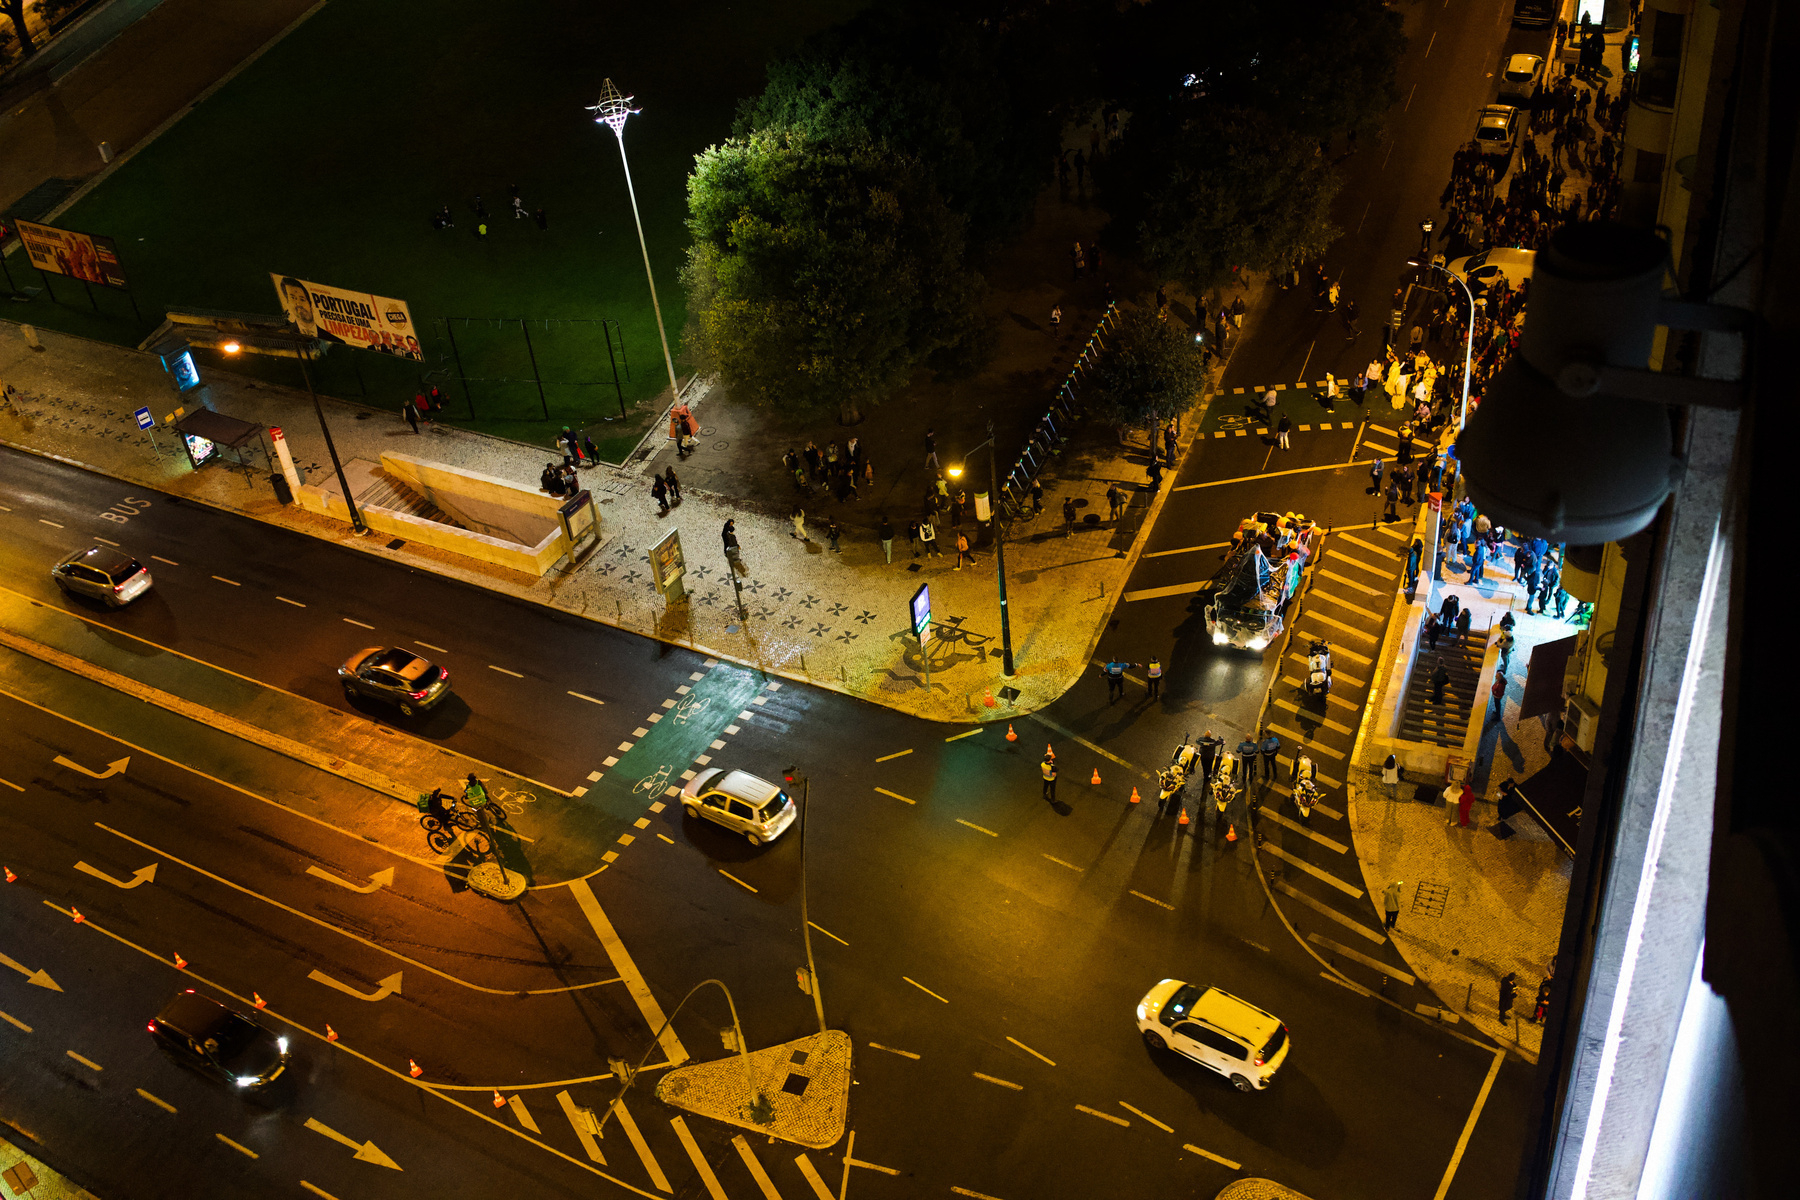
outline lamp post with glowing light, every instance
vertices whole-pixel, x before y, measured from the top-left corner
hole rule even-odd
[[[1465,361],[1461,404],[1457,427],[1459,432],[1466,426],[1467,420],[1472,368],[1472,351],[1475,323],[1475,304],[1473,295],[1465,280],[1453,273],[1444,265],[1437,262],[1428,252],[1431,222],[1427,220],[1421,223],[1423,234],[1426,241],[1427,250],[1408,262],[1410,266],[1432,268],[1457,283],[1464,290],[1468,311],[1468,319],[1465,343]]]
[[[307,370],[308,352],[308,339],[296,337],[293,343],[310,396],[313,402],[322,433],[349,512],[354,533],[365,536],[369,531],[362,519],[354,497],[348,484],[319,400]],[[241,349],[240,343],[229,340],[220,347],[227,355],[236,355]]]
[[[671,389],[672,405],[680,398],[670,350],[656,289],[623,139],[623,130],[629,116],[642,110],[631,106],[632,97],[622,95],[611,80],[606,78],[597,104],[588,108],[595,113],[596,123],[606,124],[615,134],[620,151],[655,315]]]
[[[987,426],[988,439],[968,452],[976,453],[985,447],[989,451],[990,473],[989,514],[994,537],[1001,629],[1003,674],[1010,678],[1014,673],[1014,659],[1010,633],[1006,572],[1004,561],[1004,538],[1000,512],[1000,494],[993,424],[990,419]],[[947,473],[953,479],[960,479],[964,470],[964,462],[953,462],[947,468]]]

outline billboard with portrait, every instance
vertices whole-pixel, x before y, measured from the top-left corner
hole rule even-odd
[[[125,289],[127,284],[118,260],[115,243],[111,238],[60,229],[19,219],[16,223],[19,237],[33,265],[42,272],[53,273],[118,289]]]
[[[324,285],[271,272],[285,317],[304,335],[318,340],[422,361],[423,355],[406,302]]]

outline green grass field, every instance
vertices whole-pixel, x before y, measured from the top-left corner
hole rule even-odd
[[[542,443],[551,429],[619,414],[619,404],[598,326],[545,326],[547,317],[617,320],[630,368],[623,398],[636,410],[667,385],[617,144],[587,111],[608,75],[645,110],[627,125],[626,139],[663,312],[677,355],[685,311],[677,274],[685,254],[685,181],[696,152],[727,136],[737,100],[760,89],[767,58],[860,8],[860,0],[791,0],[767,7],[712,0],[670,5],[599,5],[563,0],[507,5],[399,0],[378,4],[330,3],[53,223],[114,237],[144,321],[134,319],[127,296],[97,288],[98,314],[76,282],[52,279],[60,304],[43,295],[10,316],[86,336],[135,345],[171,306],[277,313],[271,270],[408,301],[432,368],[449,370],[450,417],[485,431]],[[339,350],[319,365],[320,387],[329,393],[396,408],[418,385],[418,367],[371,353]],[[529,362],[516,319],[528,316],[551,413],[548,424],[534,384],[473,384],[473,421],[440,320],[447,317],[515,318],[509,325],[457,326],[456,340],[467,375],[529,379]],[[283,384],[299,382],[293,362],[232,363]],[[546,209],[549,231],[511,215],[509,193],[516,182],[528,210]],[[477,193],[487,201],[489,236],[478,241],[471,206]],[[447,202],[456,228],[434,231],[429,215]],[[636,411],[628,426],[641,432],[650,415]]]

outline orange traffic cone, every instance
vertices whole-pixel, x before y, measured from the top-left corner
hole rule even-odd
[[[1133,786],[1130,796],[1130,803],[1137,804],[1141,802],[1139,792],[1137,787]]]
[[[5,876],[6,882],[15,882],[17,878],[16,874],[9,868],[5,868]]]
[[[1018,740],[1018,736],[1014,730],[1012,724],[1009,723],[1006,739],[1010,742],[1014,742]]]
[[[71,909],[71,914],[75,923],[84,923],[85,919],[83,915],[77,909]]]
[[[326,1035],[327,1041],[334,1043],[338,1041],[339,1036],[331,1026],[327,1023],[326,1028]]]
[[[422,1068],[413,1060],[409,1058],[409,1075],[415,1079],[421,1077],[423,1073]]]
[[[1238,836],[1235,832],[1235,823],[1229,823],[1226,841],[1231,842],[1238,840]]]
[[[267,1003],[265,999],[261,997],[259,993],[253,991],[254,1007],[260,1010],[265,1008]]]
[[[496,1109],[500,1109],[505,1107],[507,1102],[497,1089],[493,1092],[493,1104]]]
[[[1178,820],[1178,825],[1186,825],[1190,823],[1190,820],[1185,810],[1184,806],[1180,812]]]
[[[179,969],[185,970],[188,965],[187,961],[176,951],[173,956],[174,965]]]
[[[1101,779],[1100,774],[1096,766],[1094,770],[1091,785],[1097,786],[1101,784]]]
[[[994,697],[990,686],[985,690],[984,699],[984,706],[989,707],[996,707],[997,703]]]
[[[1055,757],[1053,748],[1048,742],[1046,745],[1046,758],[1053,758]]]

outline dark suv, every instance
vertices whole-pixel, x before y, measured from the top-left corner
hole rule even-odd
[[[1555,22],[1557,6],[1555,0],[1515,0],[1513,16],[1513,25],[1523,28],[1546,28]]]
[[[434,707],[449,692],[448,671],[404,649],[375,647],[357,651],[339,669],[338,674],[348,697],[365,696],[393,705],[404,715],[411,716]]]
[[[175,996],[147,1026],[156,1043],[184,1065],[242,1090],[267,1088],[283,1075],[289,1063],[288,1039],[274,1035],[250,1018],[190,989]]]
[[[150,571],[131,556],[115,548],[98,545],[69,555],[51,568],[52,579],[66,592],[98,600],[119,609],[150,589],[153,580]]]

